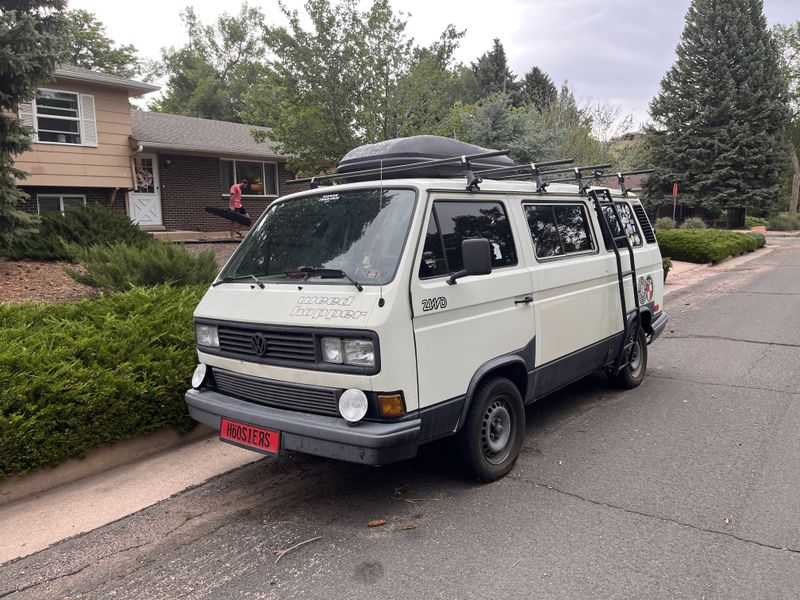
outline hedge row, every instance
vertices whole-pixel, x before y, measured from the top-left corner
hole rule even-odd
[[[717,263],[731,256],[735,256],[756,250],[759,246],[759,242],[754,236],[734,231],[711,229],[678,229],[672,230],[660,229],[656,233],[662,256],[668,256],[675,260],[699,263]]]
[[[86,248],[78,248],[75,252],[75,259],[85,268],[85,272],[80,272],[74,269],[66,268],[67,274],[80,283],[115,291],[125,291],[134,287],[164,284],[175,285],[210,285],[219,269],[214,252],[209,250],[193,255],[183,246],[154,240],[148,245],[138,246],[121,243],[108,245],[99,244]]]
[[[21,259],[52,260],[74,260],[77,249],[99,244],[124,243],[128,245],[141,247],[150,244],[154,241],[152,236],[141,230],[126,215],[109,210],[93,202],[81,210],[69,211],[62,215],[58,213],[44,213],[41,217],[38,233],[27,238],[19,240],[9,245],[0,245],[0,255],[16,260]]]
[[[46,465],[53,466],[69,458],[83,455],[91,448],[172,425],[187,431],[192,425],[183,400],[196,359],[193,340],[192,313],[205,288],[157,286],[69,304],[27,304],[15,306],[0,303],[0,472],[0,479]]]

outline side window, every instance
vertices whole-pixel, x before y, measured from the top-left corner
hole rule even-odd
[[[632,246],[642,246],[642,240],[631,205],[625,202],[615,202],[622,223],[622,227]],[[618,237],[623,234],[620,224],[610,206],[604,206],[603,210],[607,216],[611,231],[614,237]],[[611,249],[611,240],[607,239],[604,233],[604,241],[607,249]],[[618,247],[624,247],[624,242],[618,241]]]
[[[480,202],[436,201],[434,207],[425,242],[419,273],[421,278],[441,276],[456,272],[463,269],[462,240],[474,238],[488,238],[492,252],[492,267],[498,268],[517,264],[517,257],[510,226],[505,209],[500,202]]]
[[[442,240],[436,220],[436,215],[432,213],[427,231],[419,271],[419,277],[423,279],[433,277],[442,276],[448,274],[446,261],[442,244]]]
[[[526,217],[531,234],[537,258],[549,258],[591,251],[595,249],[585,208],[581,205],[524,205]]]

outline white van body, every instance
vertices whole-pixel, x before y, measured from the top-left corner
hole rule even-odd
[[[395,179],[338,185],[305,191],[277,200],[258,221],[194,311],[197,326],[204,326],[197,350],[202,369],[185,397],[192,418],[218,429],[224,421],[256,429],[224,432],[224,440],[272,453],[290,450],[368,464],[383,464],[415,456],[420,445],[454,434],[485,437],[464,442],[467,449],[483,445],[491,459],[492,440],[506,440],[508,426],[515,427],[514,435],[524,435],[524,420],[508,406],[517,404],[510,382],[526,405],[597,370],[612,370],[626,336],[616,255],[604,240],[595,205],[576,185],[554,184],[542,195],[527,181],[483,181],[479,191],[466,191],[463,179]],[[388,214],[367,226],[374,240],[398,239],[397,255],[388,256],[392,275],[380,272],[375,256],[364,256],[354,277],[361,289],[343,277],[316,277],[302,272],[267,276],[231,271],[246,253],[255,256],[266,218],[283,204],[302,202],[325,205],[334,197],[339,211],[348,193],[361,199],[364,194],[393,195],[396,211],[405,202],[404,219]],[[639,199],[612,191],[631,243],[635,261],[642,334],[650,344],[664,329],[662,257]],[[462,276],[448,283],[460,251],[451,240],[481,232],[482,225],[490,242],[492,266],[489,274]],[[505,382],[506,409],[499,403],[494,433],[487,432],[487,415],[471,417],[477,395],[492,395],[491,382]],[[356,360],[369,360],[369,345],[372,341],[374,367],[325,362],[325,356],[336,358],[336,339],[353,337],[363,342],[354,342]],[[360,390],[368,400],[367,414],[356,422],[345,421],[338,409],[344,390]],[[378,394],[401,395],[403,414],[383,417],[378,403]],[[483,480],[499,477],[511,468],[519,449],[511,449],[501,468],[477,473]],[[635,306],[633,277],[623,277],[628,311]],[[274,433],[271,448],[254,442],[258,427]],[[467,434],[462,431],[470,421],[484,419],[483,434]],[[313,245],[321,235],[309,230],[307,239],[295,239],[298,249]],[[619,250],[623,270],[630,269],[627,249]],[[640,375],[646,367],[646,345],[637,351],[645,356]]]

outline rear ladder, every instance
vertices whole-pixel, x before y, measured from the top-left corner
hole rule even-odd
[[[629,364],[630,351],[636,342],[642,328],[640,307],[633,247],[627,234],[614,199],[608,189],[590,189],[587,193],[592,200],[602,229],[604,240],[609,240],[615,256],[619,289],[621,310],[623,322],[624,341],[614,362],[613,368],[617,373]],[[628,311],[625,290],[625,280],[627,276],[631,277],[634,302],[634,308]],[[619,242],[623,242],[628,252],[630,269],[623,271],[623,267],[619,247]],[[610,207],[619,227],[620,235],[614,236],[605,207]]]

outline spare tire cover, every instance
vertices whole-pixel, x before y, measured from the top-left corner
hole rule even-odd
[[[433,160],[490,152],[493,150],[444,137],[429,135],[398,138],[360,146],[347,153],[338,164],[337,173],[346,174],[368,169],[410,164]],[[464,176],[464,168],[458,161],[453,163],[416,168],[383,174],[383,179],[402,178],[448,178]],[[491,168],[513,166],[513,161],[506,156],[498,156],[470,161],[473,171]],[[379,175],[344,177],[350,181],[379,179]]]

